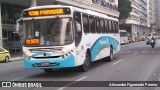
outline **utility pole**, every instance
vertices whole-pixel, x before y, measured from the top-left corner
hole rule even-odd
[[[38,6],[37,5],[37,0],[30,0],[29,3],[30,3],[30,7]]]

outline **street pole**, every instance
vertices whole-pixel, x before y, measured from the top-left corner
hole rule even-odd
[[[30,0],[29,3],[30,3],[30,7],[38,6],[37,5],[37,0]]]

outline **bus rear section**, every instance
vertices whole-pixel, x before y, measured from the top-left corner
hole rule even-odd
[[[120,43],[123,44],[127,44],[128,42],[127,31],[125,30],[119,30],[120,34]]]

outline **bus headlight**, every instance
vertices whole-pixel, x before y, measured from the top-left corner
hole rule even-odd
[[[31,56],[24,54],[24,57],[28,59],[29,61],[31,58]]]
[[[72,49],[71,51],[69,51],[61,56],[63,58],[64,58],[70,55],[73,51]]]
[[[63,60],[65,57],[65,55],[62,55]]]

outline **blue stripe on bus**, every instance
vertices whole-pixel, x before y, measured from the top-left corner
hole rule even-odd
[[[64,58],[65,59],[59,58],[56,59],[56,58],[51,59],[53,60],[49,59],[51,60],[46,59],[45,61],[45,59],[41,60],[40,59],[36,60],[29,60],[25,57],[23,57],[24,61],[24,67],[27,68],[58,68],[71,67],[75,67],[76,66],[75,61],[75,59],[73,55],[71,53],[70,55]],[[43,62],[48,62],[51,64],[48,66],[42,66],[41,63]]]
[[[93,62],[94,60],[95,62],[96,57],[102,48],[106,47],[107,46],[111,46],[112,45],[113,46],[113,50],[116,51],[119,44],[119,42],[115,39],[111,37],[107,36],[102,36],[104,37],[99,38],[93,45],[91,48],[91,54],[92,58],[91,56]]]

